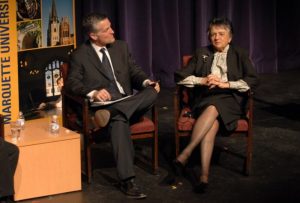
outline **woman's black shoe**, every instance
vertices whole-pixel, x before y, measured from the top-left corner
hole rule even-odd
[[[208,185],[208,183],[201,182],[197,183],[194,187],[194,192],[197,193],[205,193],[207,189]]]
[[[175,175],[175,176],[180,177],[182,177],[184,175],[185,171],[185,166],[180,162],[175,159],[174,161],[173,159],[172,165],[172,169]]]

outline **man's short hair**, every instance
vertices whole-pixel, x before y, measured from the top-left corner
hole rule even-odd
[[[82,22],[83,29],[86,34],[93,33],[91,32],[96,32],[99,31],[95,29],[94,25],[98,22],[108,18],[108,16],[104,14],[96,13],[91,13],[84,17],[84,18]]]

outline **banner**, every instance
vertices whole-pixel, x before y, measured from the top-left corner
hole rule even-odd
[[[9,0],[0,0],[0,55],[1,77],[1,83],[0,81],[1,89],[1,96],[0,100],[1,104],[1,113],[4,117],[4,122],[7,123],[16,118],[19,111],[19,103],[18,80],[18,68],[17,53],[16,14],[16,2]]]
[[[22,111],[26,119],[31,119],[43,117],[42,111],[50,110],[59,106],[60,98],[60,89],[63,82],[61,78],[60,67],[61,64],[69,61],[69,56],[75,47],[75,39],[74,0],[68,0],[60,1],[58,0],[0,0],[0,42],[1,84],[1,113],[4,117],[4,122],[8,123],[12,120],[16,120],[19,112]]]

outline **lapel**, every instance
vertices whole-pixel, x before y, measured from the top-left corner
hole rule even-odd
[[[234,56],[233,52],[232,45],[230,45],[227,55],[227,59],[226,57],[227,63],[227,74],[228,80],[232,80],[231,79],[232,74],[235,74],[233,73],[237,71],[235,71],[234,60]]]
[[[98,56],[94,49],[90,43],[89,41],[87,44],[87,52],[88,58],[94,66],[95,69],[107,78],[109,79],[109,78],[106,72],[102,66],[102,64],[99,57]]]
[[[206,52],[201,56],[203,61],[204,65],[203,73],[202,74],[206,76],[210,74],[211,73],[211,69],[214,56],[212,47],[210,46],[209,46]],[[207,57],[204,60],[204,58],[206,55]]]

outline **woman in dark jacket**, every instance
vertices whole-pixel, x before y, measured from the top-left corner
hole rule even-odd
[[[210,23],[208,29],[208,35],[211,45],[198,49],[190,61],[187,67],[175,73],[175,79],[178,84],[193,88],[192,112],[195,122],[190,142],[177,158],[173,161],[173,168],[178,176],[180,174],[195,147],[200,143],[201,153],[201,170],[200,182],[195,188],[196,192],[204,192],[208,184],[209,167],[214,144],[215,137],[220,128],[228,132],[232,131],[236,128],[238,119],[245,115],[244,109],[247,97],[245,92],[256,87],[258,83],[258,77],[246,51],[230,44],[233,32],[231,22],[225,18],[215,18]]]

